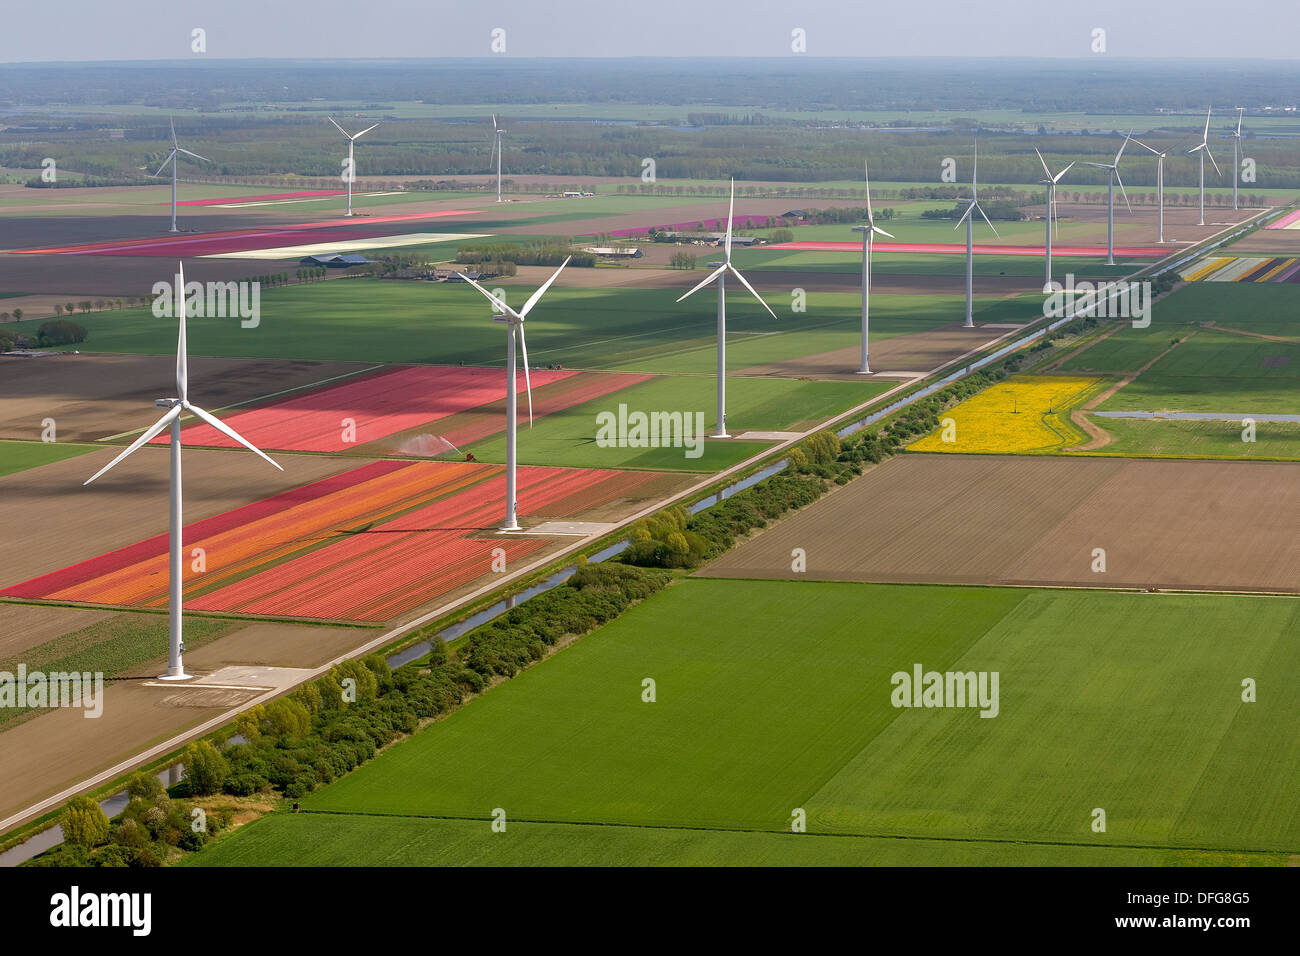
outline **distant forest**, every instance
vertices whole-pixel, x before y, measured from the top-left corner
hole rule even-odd
[[[1034,145],[1056,169],[1072,160],[1110,160],[1122,139],[1118,130],[1078,135],[974,117],[991,111],[1145,114],[1173,110],[1194,114],[1213,102],[1218,108],[1211,124],[1211,149],[1226,175],[1206,178],[1211,185],[1231,183],[1232,143],[1224,137],[1236,122],[1224,103],[1275,104],[1280,91],[1300,91],[1297,64],[1043,60],[669,60],[587,61],[527,60],[365,63],[209,61],[205,63],[0,65],[0,166],[36,170],[47,155],[62,169],[103,182],[144,181],[166,155],[167,119],[141,108],[174,110],[181,144],[214,160],[210,165],[181,164],[184,178],[304,176],[338,179],[342,139],[324,118],[382,123],[357,146],[358,176],[395,176],[427,181],[487,173],[491,126],[482,116],[404,118],[393,104],[419,102],[498,107],[507,124],[503,167],[509,175],[638,177],[644,158],[654,158],[659,183],[677,180],[820,182],[861,180],[864,155],[879,182],[938,182],[944,158],[956,159],[959,183],[967,181],[971,138],[980,135],[981,181],[1028,184],[1043,178]],[[1300,117],[1277,110],[1258,136],[1247,116],[1243,146],[1257,168],[1255,187],[1300,188]],[[1200,122],[1186,113],[1136,134],[1155,147],[1175,148],[1166,164],[1167,182],[1181,189],[1194,181],[1194,165],[1185,150],[1199,140]],[[1155,164],[1150,154],[1133,145],[1121,169],[1129,187],[1154,187]],[[824,119],[831,110],[897,111],[899,118],[875,128]],[[576,115],[546,120],[510,117],[510,106],[560,103]],[[899,130],[908,110],[952,110],[937,130]],[[638,106],[683,106],[676,122],[638,122]],[[1068,180],[1074,185],[1102,185],[1105,171],[1076,165]],[[768,112],[815,111],[822,117],[769,116]],[[586,119],[574,103],[603,108]]]

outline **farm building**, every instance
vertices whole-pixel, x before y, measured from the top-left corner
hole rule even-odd
[[[602,257],[611,258],[641,258],[643,254],[639,247],[585,247],[584,251],[589,252]]]
[[[368,264],[372,261],[358,254],[318,254],[305,257],[299,263],[305,266],[322,266],[338,268],[344,268],[352,266]]]

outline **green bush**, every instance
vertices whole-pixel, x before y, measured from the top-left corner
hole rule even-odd
[[[37,334],[37,344],[41,347],[65,345],[79,343],[85,341],[87,337],[87,331],[84,326],[69,320],[59,320],[46,321],[39,328]]]
[[[66,842],[90,849],[107,842],[110,828],[110,822],[96,801],[88,796],[81,796],[73,799],[63,811],[59,821]]]

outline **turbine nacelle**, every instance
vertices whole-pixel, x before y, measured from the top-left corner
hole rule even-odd
[[[717,268],[694,287],[677,299],[679,303],[727,272],[732,273],[774,319],[778,317],[745,278],[731,263],[732,229],[734,210],[734,177],[731,181],[731,194],[725,242],[725,253],[724,260]],[[868,194],[868,213],[870,218],[870,203]],[[881,234],[889,235],[877,229]]]

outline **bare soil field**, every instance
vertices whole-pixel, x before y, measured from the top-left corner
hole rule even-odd
[[[738,547],[698,572],[704,576],[894,582],[1300,592],[1300,466],[1288,463],[1033,458],[907,454],[891,460]],[[790,572],[793,548],[807,551],[807,573],[799,576]],[[1094,571],[1095,549],[1105,549],[1105,571]]]
[[[1015,331],[1007,329],[963,328],[960,322],[945,327],[882,339],[870,342],[869,363],[876,374],[902,371],[927,373],[971,351],[985,346]],[[822,379],[861,380],[856,371],[860,364],[860,346],[845,348],[742,369],[733,374],[753,376],[808,377]]]
[[[10,659],[28,649],[78,629],[92,625],[113,615],[113,611],[61,607],[0,603],[0,660]]]
[[[257,696],[258,692],[149,686],[142,680],[111,681],[105,688],[103,716],[89,720],[77,709],[52,710],[0,733],[0,749],[5,755],[5,773],[0,775],[0,819],[127,758],[155,742],[181,732]],[[197,677],[228,665],[255,664],[303,668],[319,666],[374,637],[372,630],[258,622],[186,654],[186,669]],[[146,674],[158,673],[165,667],[165,656],[141,669]]]
[[[83,488],[83,482],[122,450],[115,446],[0,478],[0,498],[5,504],[5,530],[0,542],[0,586],[9,586],[167,531],[168,449],[145,446],[91,486]],[[367,459],[331,456],[282,454],[275,457],[285,470],[278,471],[251,453],[241,450],[186,449],[183,457],[185,519],[188,523],[366,463]]]
[[[65,354],[0,360],[0,438],[40,440],[43,418],[54,417],[59,441],[94,441],[152,424],[161,413],[153,407],[154,399],[174,394],[175,359],[167,355]],[[311,385],[372,367],[364,364],[190,356],[190,380],[203,383],[199,400],[210,412],[275,393]]]
[[[1246,236],[1221,250],[1227,255],[1261,255],[1268,254],[1275,255],[1300,256],[1300,229],[1260,229]]]

